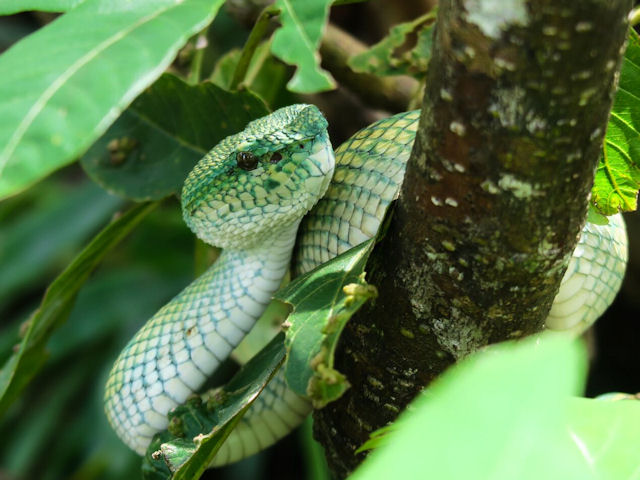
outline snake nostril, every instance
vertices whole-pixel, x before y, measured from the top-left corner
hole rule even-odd
[[[250,152],[238,152],[236,156],[237,165],[242,169],[248,171],[254,170],[257,166],[258,162],[258,157]]]
[[[278,161],[282,160],[282,154],[279,152],[274,152],[270,159],[270,163],[274,164],[280,162]]]

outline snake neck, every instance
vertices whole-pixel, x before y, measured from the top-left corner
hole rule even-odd
[[[228,356],[253,326],[268,304],[281,282],[289,266],[299,220],[270,232],[260,244],[250,249],[225,249],[218,260],[210,268],[155,314],[126,346],[113,367],[105,392],[105,408],[110,422],[121,438],[138,453],[143,454],[155,433],[166,428],[168,424],[167,413],[201,388],[206,380]]]
[[[211,268],[218,274],[211,281],[212,289],[207,294],[221,304],[226,317],[246,335],[273,297],[289,267],[298,227],[300,220],[284,228],[274,229],[258,246],[248,249],[226,248],[219,259]],[[224,304],[234,305],[225,310]],[[240,342],[241,336],[234,345]],[[212,308],[220,308],[217,304]]]

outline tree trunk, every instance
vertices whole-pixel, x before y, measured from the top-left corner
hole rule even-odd
[[[526,335],[541,330],[583,223],[621,61],[632,0],[511,0],[500,2],[485,0],[442,0],[440,6],[418,135],[407,169],[406,179],[385,237],[377,247],[369,263],[369,282],[379,287],[379,298],[350,321],[341,339],[336,368],[347,375],[352,387],[341,399],[315,413],[315,434],[325,447],[330,464],[337,477],[344,477],[364,459],[353,452],[377,429],[394,420],[419,391],[455,361],[488,344]]]

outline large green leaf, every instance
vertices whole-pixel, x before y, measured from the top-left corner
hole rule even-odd
[[[528,412],[523,410],[520,415],[530,415],[535,418],[545,417],[540,431],[529,430],[525,423],[519,420],[507,435],[526,439],[526,444],[520,444],[523,450],[531,443],[537,446],[529,452],[520,452],[516,457],[532,456],[531,462],[535,465],[537,457],[540,463],[529,473],[530,477],[524,477],[520,474],[496,476],[482,475],[483,471],[474,470],[474,478],[480,479],[489,478],[497,480],[511,478],[560,478],[560,472],[570,471],[572,475],[561,478],[590,479],[636,479],[640,470],[640,460],[637,454],[637,447],[640,442],[640,404],[633,395],[613,394],[594,399],[568,397],[559,399],[552,406],[551,411],[540,410],[540,405]],[[388,448],[406,434],[407,423],[416,421],[423,413],[407,413],[400,421],[376,431],[362,449]],[[475,408],[475,397],[471,400],[470,411],[464,405],[459,412],[451,411],[451,415],[462,415],[459,422],[467,422],[469,416],[483,415],[496,420],[496,425],[505,421],[494,408],[482,410]],[[441,382],[469,382],[468,388],[472,388],[470,375],[480,375],[480,368],[473,363],[481,360],[485,352],[468,361],[473,366],[463,367],[473,371],[461,375],[457,370],[447,373]],[[434,404],[438,395],[447,395],[451,385],[436,390],[426,389],[425,398],[415,402],[416,407],[437,415]],[[519,375],[520,364],[514,364],[513,371],[507,375],[495,370],[502,385],[502,395],[513,401],[514,377]],[[467,462],[475,438],[462,437],[466,432],[461,429],[450,433],[466,440],[455,451],[463,464]],[[514,453],[498,449],[493,456],[492,462],[498,466],[495,470],[502,473],[509,462],[506,456]],[[505,368],[515,352],[504,351],[500,361],[505,364],[498,368]],[[538,395],[550,397],[553,393],[548,385],[542,384]],[[490,383],[479,387],[479,395],[483,396],[495,386]],[[568,455],[554,459],[552,449],[559,449]],[[379,478],[371,466],[367,474],[361,478]],[[549,425],[545,416],[547,412],[556,423]],[[461,428],[456,419],[448,428]],[[496,438],[492,435],[482,438],[494,442]],[[589,475],[580,477],[585,470],[591,471]],[[436,462],[435,469],[443,468]],[[439,432],[434,430],[433,435],[437,437]],[[470,472],[476,466],[469,465]],[[499,430],[504,432],[504,427],[500,426]],[[546,361],[541,357],[537,362]],[[430,422],[429,429],[435,426]]]
[[[170,422],[180,431],[178,436],[168,431],[157,434],[148,449],[143,464],[143,475],[145,479],[163,480],[169,477],[173,480],[188,480],[199,478],[242,416],[274,375],[284,359],[283,335],[279,334],[232,378],[220,391],[203,395],[204,398],[196,397],[177,407],[169,413]]]
[[[85,0],[0,0],[0,15],[9,15],[24,11],[32,11],[65,12],[73,8],[83,2]]]
[[[134,2],[127,0],[86,0],[74,9],[16,44],[0,57],[0,198],[16,193],[61,166],[72,161],[100,136],[128,104],[168,66],[177,51],[189,37],[211,21],[224,0],[147,0]]]
[[[47,341],[53,331],[66,320],[77,293],[95,267],[100,264],[105,255],[114,247],[139,223],[142,218],[154,208],[156,204],[142,204],[134,207],[114,221],[92,240],[89,244],[54,281],[47,290],[40,306],[29,319],[25,333],[15,352],[5,363],[0,372],[0,417],[8,407],[44,363],[47,357],[45,349]]]
[[[272,45],[272,52],[285,62],[298,67],[296,72],[288,84],[288,88],[292,91],[302,93],[312,93],[335,88],[335,82],[329,73],[320,68],[320,58],[317,51],[328,17],[329,7],[332,0],[276,0],[275,4],[280,10],[280,20],[283,26],[274,33]]]
[[[633,29],[630,29],[629,39],[621,70],[619,84],[607,127],[602,156],[598,168],[592,193],[592,203],[601,214],[609,215],[622,211],[634,211],[637,207],[636,199],[640,185],[640,39]]]
[[[11,478],[48,480],[67,479],[90,479],[115,480],[140,478],[140,458],[123,443],[108,424],[103,407],[104,385],[114,359],[140,325],[193,279],[193,236],[184,223],[176,203],[173,199],[151,212],[108,256],[80,289],[69,317],[51,336],[47,343],[48,358],[44,367],[0,421],[0,437],[9,439],[0,450],[0,463],[3,473]],[[43,186],[50,186],[56,175],[21,195],[10,199],[8,204],[36,194],[43,195]],[[51,412],[57,392],[67,391],[63,412]],[[0,343],[9,340],[16,344],[17,335],[8,333],[0,330]],[[158,242],[157,238],[171,238],[171,242]],[[80,383],[66,379],[82,376]],[[3,324],[8,317],[0,317]],[[72,249],[77,253],[82,247]]]
[[[631,480],[639,478],[640,468],[640,457],[637,452],[640,444],[640,402],[633,400],[610,401],[597,399],[573,398],[568,401],[566,428],[568,435],[582,455],[584,463],[590,467],[594,473],[593,477],[599,479]]]
[[[46,444],[48,439],[56,438],[56,428],[65,408],[73,401],[73,396],[89,381],[96,367],[93,357],[90,361],[77,362],[77,367],[67,375],[58,377],[41,390],[42,398],[36,398],[31,411],[23,411],[24,419],[10,432],[4,432],[12,439],[3,446],[2,456],[6,459],[3,463],[3,470],[10,472],[27,472],[34,461],[34,457],[38,452],[51,451],[51,444],[48,450]]]
[[[152,217],[165,216],[169,213],[166,208],[146,216],[144,223],[136,228],[135,235],[120,244],[116,256],[127,254],[127,268],[123,270],[122,265],[103,265],[80,290],[69,318],[51,337],[47,345],[50,355],[43,373],[37,377],[0,423],[0,437],[12,439],[0,448],[0,464],[5,474],[12,478],[52,480],[59,479],[138,479],[141,459],[122,442],[108,424],[103,408],[104,384],[114,359],[135,328],[188,282],[190,267],[188,253],[176,253],[186,266],[171,270],[175,275],[145,268],[134,254],[141,232],[148,229]],[[56,399],[64,396],[62,412]]]
[[[595,475],[571,437],[567,427],[567,399],[578,391],[584,379],[585,355],[581,348],[562,337],[543,336],[517,342],[495,346],[475,355],[449,370],[420,396],[397,422],[397,430],[388,435],[390,441],[373,452],[351,478],[357,480],[398,478],[502,480],[532,480],[547,479],[582,480],[620,477]]]
[[[435,10],[415,19],[415,20],[393,26],[386,37],[369,49],[349,59],[348,64],[355,72],[372,73],[378,75],[411,75],[419,79],[424,78],[431,55],[432,39],[432,32],[435,20]]]
[[[96,185],[90,182],[73,189],[55,189],[54,197],[37,208],[32,208],[30,215],[21,215],[13,221],[0,223],[0,308],[8,302],[17,292],[36,280],[49,281],[44,279],[56,266],[69,261],[72,252],[79,250],[86,239],[109,220],[109,218],[123,202],[116,197],[109,195]]]
[[[293,309],[287,320],[286,340],[287,358],[285,374],[289,387],[298,394],[309,397],[316,408],[320,408],[341,396],[349,386],[345,376],[333,368],[335,350],[341,333],[349,318],[369,299],[376,295],[376,289],[364,281],[364,270],[366,262],[374,244],[374,239],[371,239],[302,276],[297,278],[282,290],[276,293],[276,298],[291,305]]]
[[[209,82],[196,85],[189,85],[173,75],[165,74],[143,93],[133,103],[101,138],[89,150],[81,160],[83,167],[92,178],[109,190],[120,195],[138,200],[158,199],[180,190],[186,176],[200,158],[222,139],[243,129],[249,121],[270,113],[262,101],[249,91],[229,92]]]

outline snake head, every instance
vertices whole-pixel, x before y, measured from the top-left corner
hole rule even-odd
[[[271,234],[275,235],[297,222],[324,194],[331,180],[335,162],[332,148],[327,133],[327,121],[314,105],[297,104],[282,108],[265,117],[250,122],[243,131],[225,138],[200,160],[187,177],[182,192],[182,208],[185,221],[198,237],[210,244],[224,248],[251,248]]]

